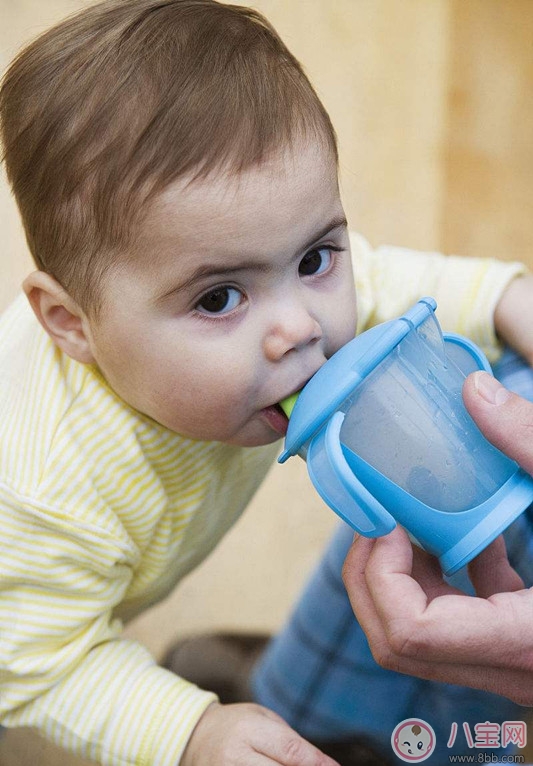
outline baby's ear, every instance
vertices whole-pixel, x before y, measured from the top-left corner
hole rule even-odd
[[[85,314],[77,303],[51,275],[41,271],[35,271],[27,277],[23,283],[23,289],[38,320],[56,345],[70,357],[80,362],[90,364],[94,363],[94,358],[91,352],[89,323]]]

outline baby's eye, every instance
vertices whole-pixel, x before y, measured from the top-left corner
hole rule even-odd
[[[330,266],[332,258],[330,249],[326,247],[310,250],[302,259],[299,264],[299,274],[303,276],[316,275],[326,271]]]
[[[243,298],[241,292],[236,288],[224,286],[212,290],[206,293],[200,300],[195,308],[203,314],[215,314],[222,315],[228,313],[237,308]]]

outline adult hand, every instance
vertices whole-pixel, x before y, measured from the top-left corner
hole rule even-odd
[[[444,582],[437,560],[411,544],[405,532],[398,528],[387,536],[373,540],[358,536],[349,552],[344,565],[343,578],[355,613],[368,638],[375,660],[384,667],[418,677],[474,687],[501,694],[523,705],[533,705],[533,589],[524,589],[523,583],[508,562],[503,538],[498,538],[469,565],[469,573],[477,596],[468,596]],[[533,404],[509,392],[487,373],[476,372],[465,381],[463,396],[468,410],[487,438],[519,463],[529,472],[533,474]]]

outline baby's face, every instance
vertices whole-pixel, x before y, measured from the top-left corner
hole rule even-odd
[[[355,296],[346,223],[340,199],[335,163],[328,153],[317,147],[303,146],[237,176],[224,176],[171,186],[155,201],[142,225],[134,250],[110,275],[104,293],[104,309],[97,323],[91,323],[90,339],[93,356],[112,388],[130,405],[174,431],[191,438],[249,446],[271,443],[283,434],[287,425],[273,405],[300,388],[334,352],[354,336],[356,323]]]

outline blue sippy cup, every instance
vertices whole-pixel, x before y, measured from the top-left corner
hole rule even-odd
[[[296,454],[304,458],[313,484],[326,503],[358,533],[372,538],[389,533],[399,522],[418,545],[439,558],[444,574],[450,575],[469,562],[533,502],[533,479],[483,437],[463,404],[462,387],[466,376],[476,370],[492,371],[485,355],[469,340],[457,335],[443,334],[434,313],[437,304],[433,298],[424,298],[398,319],[383,323],[361,334],[338,351],[317,372],[300,393],[290,415],[284,450],[279,463]]]

